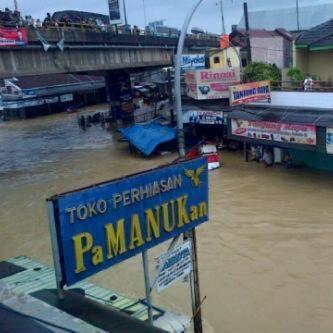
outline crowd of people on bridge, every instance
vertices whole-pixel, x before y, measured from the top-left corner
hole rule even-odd
[[[75,27],[94,28],[98,28],[102,30],[105,30],[106,26],[106,24],[100,19],[92,17],[83,17],[79,15],[71,14],[64,14],[59,17],[56,18],[52,17],[50,13],[47,13],[47,14],[43,22],[43,26],[46,27]]]
[[[0,27],[15,27],[20,26],[22,25],[22,21],[20,12],[15,10],[16,11],[12,11],[8,8],[4,8],[6,9],[4,11],[0,10]]]

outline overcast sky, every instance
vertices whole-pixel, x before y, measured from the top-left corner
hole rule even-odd
[[[189,9],[195,0],[126,0],[128,20],[130,24],[144,27],[144,18],[143,3],[147,4],[146,5],[147,22],[161,19],[165,19],[165,24],[171,27],[180,27]],[[36,18],[44,18],[47,11],[51,13],[55,11],[68,9],[90,11],[106,14],[108,13],[108,0],[17,0],[23,16],[27,15],[31,15]],[[217,4],[218,0],[205,0],[197,12],[192,22],[191,26],[196,26],[208,31],[219,33],[221,32],[221,17]],[[230,30],[232,24],[238,24],[242,14],[242,5],[245,0],[223,0],[224,6],[224,13],[227,31]],[[249,11],[295,6],[296,0],[248,0]],[[305,6],[326,3],[333,3],[333,0],[299,0],[301,6]],[[13,8],[13,0],[0,0],[0,8],[8,7]]]

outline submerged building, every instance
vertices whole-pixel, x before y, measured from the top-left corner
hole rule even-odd
[[[106,100],[105,84],[105,80],[103,76],[84,75],[74,74],[53,74],[49,75],[30,76],[7,78],[0,80],[0,90],[3,100],[3,115],[4,119],[35,117],[48,114],[65,111],[70,108],[75,108],[81,106],[103,102]]]
[[[235,140],[243,143],[246,153],[251,146],[258,147],[256,146],[274,150],[275,163],[280,163],[286,160],[286,156],[293,161],[294,166],[304,166],[321,170],[333,171],[333,110],[332,106],[333,98],[333,94],[328,92],[272,92],[271,99],[271,104],[265,103],[256,103],[234,107],[228,115],[228,139]]]

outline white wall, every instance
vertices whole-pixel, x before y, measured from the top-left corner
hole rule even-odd
[[[276,106],[284,106],[305,107],[309,107],[322,108],[333,109],[333,93],[327,92],[275,92],[274,90],[271,94],[271,105]],[[261,103],[252,103],[255,104],[263,104]]]
[[[278,68],[282,69],[284,66],[284,52],[283,37],[277,36],[279,37],[275,37],[251,37],[251,45],[252,61],[258,61],[276,65]]]

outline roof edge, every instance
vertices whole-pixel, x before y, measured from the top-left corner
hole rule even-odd
[[[332,45],[322,46],[312,46],[308,49],[311,51],[318,51],[333,50],[333,43]]]
[[[308,44],[295,44],[295,45],[297,49],[301,49],[308,48]]]

